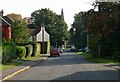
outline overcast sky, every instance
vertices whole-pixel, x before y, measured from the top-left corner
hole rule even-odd
[[[64,16],[65,20],[69,27],[70,29],[71,24],[72,24],[74,20],[73,16],[74,18],[75,13],[79,13],[81,11],[88,11],[89,9],[93,9],[93,6],[90,5],[96,0],[0,0],[0,10],[3,9],[4,11],[4,15],[12,13],[21,14],[23,18],[24,17],[30,17],[32,12],[39,9],[44,8],[48,8],[58,14],[61,14],[61,10],[63,7],[64,12]]]

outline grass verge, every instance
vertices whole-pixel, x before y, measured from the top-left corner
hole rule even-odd
[[[0,64],[0,72],[1,70],[5,70],[9,68],[15,67],[14,66],[17,66],[23,63],[18,61],[18,62],[17,61],[12,61],[3,65],[3,64]],[[39,58],[41,55],[37,55],[33,57],[24,58],[20,59],[20,60],[27,60],[30,61],[30,60],[35,60],[36,58]],[[19,60],[19,59],[18,59]]]
[[[0,64],[0,71],[3,70],[14,67],[15,66],[17,66],[23,63],[19,62],[12,62],[14,61],[7,63],[3,65],[4,64]]]
[[[106,58],[98,58],[94,57],[90,54],[89,53],[77,52],[78,54],[84,56],[88,62],[89,61],[95,63],[103,63],[110,64],[108,63],[112,64],[110,63],[115,64],[116,64],[114,60]]]

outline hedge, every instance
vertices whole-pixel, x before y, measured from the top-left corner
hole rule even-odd
[[[31,45],[26,45],[26,54],[25,58],[30,57],[32,56],[33,48],[33,46]]]
[[[51,53],[50,52],[50,41],[48,41],[47,44],[47,54]]]
[[[16,58],[17,58],[16,53],[16,44],[14,42],[10,41],[3,41],[2,44],[2,64],[6,64],[5,63],[10,61]]]
[[[16,54],[19,59],[25,58],[26,54],[26,48],[23,46],[17,46],[17,49]]]
[[[44,42],[44,53],[43,53],[42,49],[43,51],[43,46],[42,45],[43,43],[41,41],[40,45],[41,43],[41,52],[42,54],[49,54],[50,52],[50,42]]]
[[[32,43],[33,47],[33,51],[32,56],[35,56],[40,54],[40,49],[41,51],[40,44],[41,43]]]

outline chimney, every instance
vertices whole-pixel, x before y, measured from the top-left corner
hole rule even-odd
[[[4,17],[3,16],[4,12],[2,9],[0,12],[0,16]]]

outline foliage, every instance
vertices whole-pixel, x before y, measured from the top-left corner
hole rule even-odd
[[[12,26],[12,38],[15,43],[27,43],[29,40],[29,35],[27,25],[24,21],[20,20],[15,20]]]
[[[44,54],[49,54],[50,52],[50,42],[48,41],[49,42],[44,42]],[[43,50],[42,52],[43,48],[43,43],[41,41],[40,45],[41,43],[41,52],[43,55]]]
[[[37,51],[35,56],[40,55],[41,47],[40,48],[41,44],[39,43],[37,43]]]
[[[17,55],[19,59],[25,58],[26,54],[26,48],[23,46],[17,46],[17,48],[16,55]]]
[[[0,71],[3,70],[7,70],[5,69],[11,68],[15,66],[17,66],[21,64],[21,62],[16,62],[10,61],[12,62],[8,62],[4,64],[0,64]]]
[[[19,14],[12,13],[10,14],[5,15],[7,16],[14,20],[21,20],[22,18],[23,17]]]
[[[10,41],[3,41],[2,44],[2,64],[6,64],[5,63],[10,61],[16,58],[17,58],[16,53],[15,55],[16,51],[16,44],[14,42]]]
[[[110,58],[98,58],[93,56],[93,55],[86,53],[78,52],[78,54],[83,56],[87,59],[85,60],[96,63],[115,63],[115,60],[114,60]]]
[[[81,49],[79,48],[83,48],[87,46],[87,41],[86,37],[87,39],[87,34],[85,30],[85,26],[83,22],[84,22],[83,17],[82,17],[84,13],[85,12],[81,12],[77,14],[74,16],[74,20],[75,19],[72,25],[72,27],[69,32],[70,32],[70,43],[75,45],[77,47],[75,48]]]
[[[94,7],[98,6],[98,11],[94,11],[94,9],[92,9],[88,11],[83,13],[83,12],[78,13],[80,14],[76,14],[74,23],[73,24],[71,30],[70,28],[71,39],[69,39],[73,42],[72,43],[78,46],[79,44],[81,47],[81,42],[83,42],[81,37],[81,33],[84,31],[86,31],[89,36],[89,45],[91,52],[91,53],[96,54],[93,56],[98,56],[103,57],[107,56],[108,57],[113,55],[111,54],[117,54],[115,53],[120,52],[120,46],[117,45],[120,45],[120,37],[119,39],[120,31],[120,24],[117,22],[120,22],[120,13],[119,15],[120,11],[120,3],[108,2],[98,2],[100,3],[95,3]],[[76,29],[74,32],[74,28]]]
[[[44,22],[46,29],[46,30],[50,35],[50,39],[51,45],[55,46],[58,45],[56,46],[61,46],[62,44],[62,40],[63,42],[66,38],[67,40],[67,25],[64,20],[62,16],[61,18],[61,15],[57,15],[57,14],[50,10],[45,8],[45,9],[38,10],[34,11],[31,15],[31,17],[33,20],[36,26],[36,28],[40,28],[41,27],[41,23]]]
[[[47,54],[50,54],[50,42],[47,42]]]
[[[25,46],[26,48],[26,54],[25,58],[30,57],[31,57],[33,50],[33,46],[31,45],[27,45]]]
[[[36,56],[40,54],[41,48],[40,47],[40,43],[32,43],[33,47],[33,51],[32,56]]]
[[[101,45],[100,51],[100,55],[103,56],[110,56],[115,53],[118,52],[120,52],[118,44],[119,46],[120,42],[120,39],[118,38],[120,33],[120,29],[119,26],[120,26],[118,22],[119,22],[120,15],[118,14],[120,11],[120,7],[119,9],[120,3],[116,3],[110,2],[112,3],[97,3],[97,5],[99,9],[99,11],[97,12],[91,12],[92,14],[91,18],[90,16],[90,21],[88,22],[91,22],[87,24],[87,27],[88,31],[90,34],[92,38],[90,39],[95,38],[96,38],[97,43],[96,47],[97,45]],[[89,15],[90,14],[86,15],[89,16]],[[108,54],[110,55],[107,55]]]

